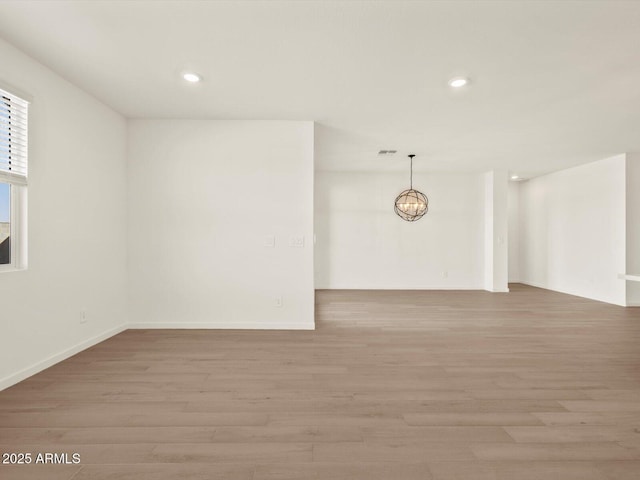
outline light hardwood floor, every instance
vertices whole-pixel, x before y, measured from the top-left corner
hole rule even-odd
[[[0,466],[0,479],[88,480],[209,479],[242,480],[412,480],[416,479],[513,480],[636,480],[640,478],[640,309],[623,308],[515,284],[509,295],[482,292],[324,291],[317,292],[317,331],[130,330],[125,332],[0,393],[0,452],[79,452],[82,464],[66,466]]]

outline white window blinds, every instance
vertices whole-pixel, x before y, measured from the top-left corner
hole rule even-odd
[[[27,184],[27,146],[28,102],[0,88],[0,181],[21,184]]]

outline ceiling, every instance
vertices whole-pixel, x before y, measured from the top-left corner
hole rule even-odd
[[[529,177],[629,151],[640,151],[640,2],[593,1],[589,2],[547,1],[522,2],[318,1],[0,1],[0,36],[128,117],[316,120],[316,162],[319,170],[364,171],[406,170],[406,153],[416,153],[416,171],[482,171],[499,167]],[[446,81],[457,75],[469,76],[471,83],[458,91],[449,88]],[[187,69],[200,73],[204,81],[188,86],[179,75]],[[397,156],[378,157],[379,149],[398,149]]]

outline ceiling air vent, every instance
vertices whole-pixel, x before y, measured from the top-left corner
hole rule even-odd
[[[380,150],[378,153],[378,155],[392,155],[398,152],[396,151],[398,150]]]

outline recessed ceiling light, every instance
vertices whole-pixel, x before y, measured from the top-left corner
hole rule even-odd
[[[453,78],[449,81],[449,85],[454,88],[459,88],[464,86],[468,84],[468,79],[463,77],[455,77],[457,78]]]
[[[513,180],[518,180],[520,177],[517,175],[512,175],[511,178]]]
[[[191,83],[196,83],[200,81],[200,76],[194,73],[188,72],[187,72],[183,74],[183,79]]]

